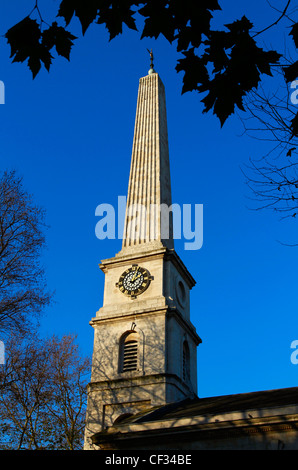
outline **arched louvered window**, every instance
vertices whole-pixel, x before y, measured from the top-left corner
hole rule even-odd
[[[190,356],[189,347],[187,341],[184,341],[183,346],[183,379],[185,382],[189,382],[190,380]]]
[[[120,345],[120,371],[123,372],[130,371],[134,371],[138,369],[138,336],[137,332],[132,331],[127,333],[122,337]]]

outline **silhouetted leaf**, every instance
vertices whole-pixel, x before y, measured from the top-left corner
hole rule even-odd
[[[197,56],[194,52],[194,47],[188,51],[183,52],[185,58],[178,60],[178,63],[176,67],[177,72],[182,71],[186,72],[183,78],[183,84],[182,93],[198,89],[198,85],[205,85],[209,82],[209,77],[207,69],[203,59]]]
[[[233,45],[233,41],[228,33],[224,31],[210,31],[209,39],[204,42],[207,46],[205,51],[204,56],[207,62],[211,62],[213,66],[213,72],[216,73],[224,69],[228,65],[229,61],[228,53]]]
[[[292,151],[296,150],[296,147],[292,147],[294,148],[289,149],[286,155],[287,156],[291,157],[292,155]]]
[[[296,136],[297,138],[298,134],[298,111],[295,116],[291,121],[291,127],[292,133],[292,137]]]
[[[57,16],[63,17],[65,21],[65,22],[67,26],[70,22],[72,18],[75,13],[77,1],[75,0],[62,0],[60,4],[59,10]]]
[[[172,0],[169,5],[174,20],[175,30],[177,30],[175,38],[178,39],[177,50],[180,51],[188,49],[191,46],[196,47],[200,46],[203,34],[208,36],[210,29],[210,22],[212,18],[212,11],[221,9],[217,1],[202,2],[196,2],[192,0]]]
[[[295,80],[298,76],[298,61],[297,61],[290,65],[291,66],[283,67],[283,69],[284,73],[286,82],[290,82]]]
[[[171,44],[175,37],[175,24],[171,9],[169,7],[169,0],[148,0],[143,8],[138,11],[142,16],[146,17],[145,23],[141,38],[148,37],[152,37],[157,38],[162,33]]]
[[[210,24],[214,11],[221,9],[217,0],[59,0],[59,8],[57,16],[63,18],[67,26],[74,16],[79,20],[84,35],[91,23],[104,24],[109,32],[110,40],[123,32],[123,24],[133,30],[137,30],[134,16],[137,10],[144,20],[144,25],[141,38],[147,37],[158,38],[161,33],[171,43],[176,40],[178,52],[182,52],[184,57],[178,60],[176,70],[184,72],[182,93],[195,90],[206,94],[203,100],[206,112],[212,109],[219,118],[222,125],[236,107],[243,109],[243,97],[254,88],[258,87],[262,74],[271,75],[272,65],[278,63],[280,56],[276,51],[263,49],[257,46],[255,40],[250,34],[253,25],[245,16],[225,25],[224,31],[212,30]],[[55,47],[57,54],[69,59],[75,36],[55,22],[41,33],[41,26],[46,25],[42,20],[40,26],[36,20],[27,17],[8,31],[6,37],[11,49],[11,56],[14,62],[22,62],[28,59],[28,65],[35,77],[43,64],[49,70],[52,58],[50,51]],[[284,69],[286,80],[290,81],[298,76],[298,61]],[[293,25],[290,33],[297,47],[298,42],[298,23]],[[295,120],[292,127],[296,129]]]
[[[232,23],[224,25],[229,29],[229,30],[234,37],[241,34],[246,33],[246,35],[253,26],[253,25],[244,15],[240,20],[236,20]]]
[[[41,67],[41,62],[44,62],[43,63],[48,72],[49,71],[51,63],[52,57],[48,49],[44,47],[40,44],[30,56],[28,60],[28,65],[33,74],[33,78],[35,78]]]
[[[47,30],[43,31],[42,36],[42,44],[46,46],[49,50],[55,47],[58,54],[64,57],[69,60],[70,52],[73,44],[73,40],[77,38],[62,27],[58,25],[55,21]]]
[[[19,61],[23,61],[30,56],[30,52],[39,42],[41,35],[40,29],[38,23],[28,17],[24,18],[24,19],[8,30],[5,36],[7,41],[11,48],[11,53],[10,57],[12,57],[19,53]]]
[[[292,35],[294,42],[296,47],[298,48],[298,23],[295,23],[292,28],[290,33],[288,34]]]
[[[110,40],[117,36],[117,35],[122,33],[123,22],[128,27],[133,30],[137,30],[134,17],[133,16],[135,12],[131,10],[131,6],[140,3],[129,0],[113,0],[112,4],[110,9],[108,6],[100,8],[99,15],[97,22],[99,24],[105,24],[109,32],[110,36]]]
[[[11,48],[11,57],[13,57],[13,62],[23,62],[28,58],[28,65],[33,75],[34,79],[41,67],[41,61],[49,72],[52,57],[47,47],[40,43],[41,33],[39,25],[36,21],[27,17],[8,30],[5,36]]]
[[[105,2],[97,0],[62,0],[59,9],[57,16],[63,17],[67,25],[69,24],[74,14],[78,18],[80,22],[82,27],[82,32],[84,36],[87,29],[94,20],[96,19],[100,3],[111,3],[106,1]]]
[[[278,63],[280,58],[281,58],[281,54],[280,54],[273,50],[265,51],[264,50],[260,48],[256,48],[256,51],[255,62],[260,72],[272,76],[271,67],[271,65],[277,64]]]
[[[265,51],[257,46],[255,40],[250,36],[249,31],[253,24],[245,17],[225,26],[229,31],[211,31],[204,43],[206,47],[201,59],[196,58],[193,52],[180,61],[180,65],[176,67],[177,71],[184,70],[185,74],[183,82],[183,92],[195,90],[208,93],[202,100],[205,105],[204,113],[211,110],[219,117],[222,126],[225,121],[235,110],[235,106],[244,111],[243,98],[249,91],[258,86],[262,72],[271,76],[271,64],[278,62],[280,55],[274,51]],[[209,79],[206,78],[207,70],[209,71]]]
[[[213,108],[213,113],[219,118],[222,127],[226,120],[235,110],[235,106],[244,111],[243,103],[242,99],[244,94],[240,85],[236,82],[231,82],[230,77],[226,74],[218,74],[209,84],[208,88],[209,92],[206,97],[201,100],[205,105],[204,114]],[[205,87],[201,87],[201,91],[205,91]]]

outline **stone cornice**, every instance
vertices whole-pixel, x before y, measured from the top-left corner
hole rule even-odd
[[[124,424],[121,426],[114,426],[93,436],[93,441],[96,445],[100,445],[102,449],[106,449],[110,448],[114,449],[135,448],[141,449],[143,445],[148,446],[158,444],[162,436],[163,445],[165,449],[168,441],[172,443],[185,441],[193,443],[196,439],[201,440],[231,439],[241,436],[246,436],[259,434],[263,435],[270,432],[279,431],[293,431],[297,432],[298,426],[298,421],[297,406],[294,413],[293,407],[283,408],[268,410],[249,410],[249,413],[241,411],[216,415],[195,416],[187,418],[173,419],[164,420],[140,423]],[[264,416],[259,416],[253,417],[254,412],[257,416],[262,411]]]

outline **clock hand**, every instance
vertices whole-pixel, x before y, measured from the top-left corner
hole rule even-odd
[[[138,272],[139,267],[138,267],[135,272],[134,276],[132,278],[132,282],[135,280],[137,272]]]
[[[142,273],[139,273],[139,275],[135,277],[130,281],[133,282],[138,279],[138,278],[142,276]]]

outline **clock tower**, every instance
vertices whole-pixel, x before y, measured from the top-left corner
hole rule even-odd
[[[120,421],[123,417],[140,412],[152,407],[176,402],[197,395],[197,372],[196,349],[201,341],[190,321],[190,291],[196,283],[175,251],[174,246],[171,204],[171,190],[166,109],[164,86],[151,61],[151,66],[147,76],[140,79],[139,85],[123,241],[121,251],[112,258],[101,261],[100,267],[105,275],[105,281],[103,305],[90,322],[94,330],[94,344],[91,379],[88,388],[88,398],[85,437],[85,449],[99,448],[92,445],[92,435]]]

